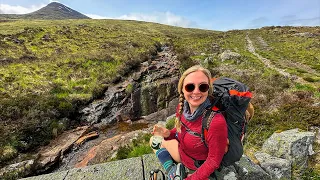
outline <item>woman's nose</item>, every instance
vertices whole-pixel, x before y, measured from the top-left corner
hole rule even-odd
[[[193,92],[194,93],[201,93],[201,91],[200,91],[198,86],[196,86]]]

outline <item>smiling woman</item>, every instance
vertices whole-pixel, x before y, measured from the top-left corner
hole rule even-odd
[[[153,130],[154,136],[149,140],[158,158],[162,164],[168,175],[168,179],[173,179],[176,177],[190,179],[196,178],[199,179],[217,179],[219,175],[218,169],[224,155],[227,144],[227,127],[225,119],[221,113],[216,113],[212,118],[208,135],[208,142],[206,146],[197,134],[201,134],[203,115],[205,111],[211,104],[207,94],[212,93],[211,74],[208,70],[198,65],[191,67],[184,72],[179,80],[178,89],[180,96],[180,102],[177,108],[176,117],[176,123],[175,128],[169,131],[169,130],[163,127],[155,126]],[[199,161],[205,161],[200,167],[195,163]],[[189,174],[186,176],[184,168],[189,169]],[[158,136],[166,138],[163,140],[159,140]],[[179,164],[174,163],[173,160],[178,163]]]
[[[183,89],[182,90],[185,100],[187,101],[190,109],[190,113],[193,114],[196,109],[206,100],[208,96],[209,85],[209,81],[208,77],[201,71],[199,70],[189,74],[184,80],[183,84],[185,84]]]

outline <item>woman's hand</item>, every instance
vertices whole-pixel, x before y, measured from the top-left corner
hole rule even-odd
[[[152,134],[154,135],[158,135],[163,137],[165,138],[170,136],[170,130],[169,130],[166,128],[158,124],[156,124],[153,128]]]

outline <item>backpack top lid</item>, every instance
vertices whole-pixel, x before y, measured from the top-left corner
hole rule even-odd
[[[235,107],[240,111],[243,116],[247,107],[249,102],[252,97],[252,93],[250,92],[248,87],[244,84],[231,78],[222,77],[220,78],[213,78],[212,77],[211,82],[213,85],[213,101],[212,105],[217,107],[218,108],[222,111],[226,111],[231,106]]]

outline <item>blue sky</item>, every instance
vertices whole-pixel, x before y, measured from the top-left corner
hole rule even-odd
[[[128,0],[59,0],[59,2],[92,18],[121,19],[127,19],[154,22],[176,26],[227,31],[225,30],[240,29],[259,28],[265,26],[277,25],[306,26],[320,26],[320,0],[219,0]],[[0,14],[22,14],[31,12],[43,7],[53,0],[0,0]]]

